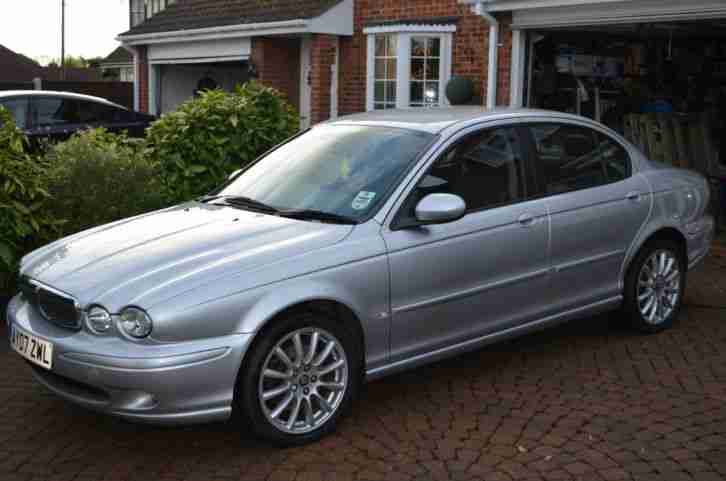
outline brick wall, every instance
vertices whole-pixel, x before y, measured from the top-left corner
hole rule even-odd
[[[341,37],[339,92],[339,107],[341,115],[365,110],[366,80],[366,37],[362,31],[366,23],[389,21],[399,21],[414,18],[458,17],[457,30],[453,37],[452,66],[452,75],[470,77],[477,87],[476,94],[479,98],[479,102],[483,104],[486,98],[489,26],[483,18],[472,13],[469,6],[460,4],[455,0],[356,0],[354,14],[355,33],[353,37]],[[511,14],[499,18],[503,25],[500,35],[499,67],[500,65],[498,104],[509,105],[509,67],[511,63]]]
[[[137,70],[138,74],[137,83],[139,91],[139,111],[146,113],[149,113],[149,68],[147,50],[147,46],[140,46],[136,48],[138,52],[137,61]]]
[[[497,16],[500,23],[499,41],[500,45],[498,56],[498,71],[497,94],[497,105],[502,106],[507,106],[510,104],[511,78],[512,40],[512,32],[511,28],[512,18],[511,14]]]
[[[331,108],[331,67],[335,60],[336,47],[335,36],[331,35],[316,34],[312,36],[311,47],[311,122],[314,124],[329,119]]]
[[[281,91],[295,108],[299,110],[300,94],[300,40],[271,37],[255,37],[252,41],[252,47],[251,58],[256,67],[258,75],[257,81]]]

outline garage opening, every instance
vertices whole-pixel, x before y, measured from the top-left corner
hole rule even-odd
[[[726,219],[726,19],[705,21],[644,23],[527,29],[523,101],[528,106],[579,114],[602,122],[620,133],[637,145],[654,160],[700,171],[711,180],[713,206],[723,232]]]

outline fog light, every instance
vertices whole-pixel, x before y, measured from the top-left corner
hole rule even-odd
[[[120,315],[119,324],[124,333],[135,338],[142,338],[146,337],[151,333],[153,326],[151,318],[141,309],[133,307],[127,307],[121,311]]]
[[[101,306],[93,306],[88,312],[86,317],[88,326],[92,332],[99,334],[108,332],[111,327],[112,321],[109,312]]]

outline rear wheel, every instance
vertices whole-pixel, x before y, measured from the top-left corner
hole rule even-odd
[[[685,289],[687,266],[678,244],[665,240],[659,240],[648,243],[641,251],[631,265],[626,281],[624,309],[634,327],[642,332],[655,333],[671,327],[680,310]]]
[[[240,374],[237,387],[236,404],[257,434],[277,444],[284,445],[298,445],[316,440],[333,431],[339,419],[349,408],[358,388],[361,357],[357,348],[358,344],[344,324],[320,312],[306,312],[291,315],[281,319],[264,332],[252,348]]]

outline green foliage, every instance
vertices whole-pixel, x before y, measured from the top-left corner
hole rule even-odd
[[[103,129],[82,131],[65,142],[53,146],[47,153],[48,169],[48,191],[54,200],[47,208],[53,217],[66,220],[61,229],[61,235],[68,235],[93,227],[163,207],[157,166],[144,155],[142,141],[110,133]]]
[[[163,194],[170,203],[184,201],[207,193],[222,183],[230,173],[248,164],[269,149],[294,134],[298,130],[299,120],[292,107],[275,90],[253,82],[249,82],[229,93],[220,90],[204,91],[201,95],[182,104],[176,111],[164,115],[148,129],[146,153],[160,165]]]
[[[49,195],[46,189],[44,170],[45,164],[25,153],[26,140],[23,133],[17,129],[10,113],[0,106],[0,290],[7,287],[11,281],[21,255],[29,249],[36,246],[53,233],[59,224],[49,214],[46,208]]]

